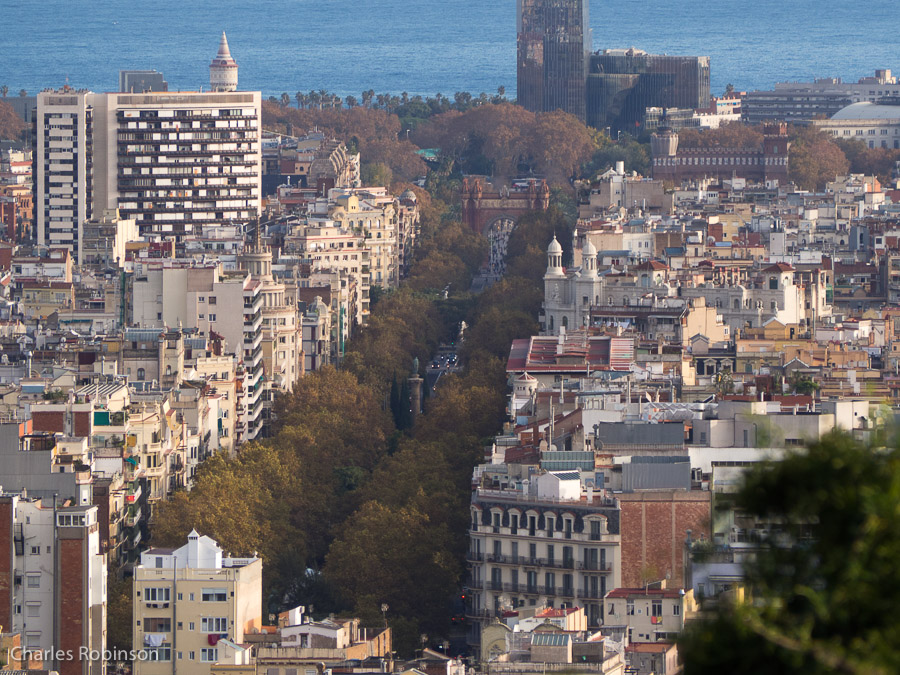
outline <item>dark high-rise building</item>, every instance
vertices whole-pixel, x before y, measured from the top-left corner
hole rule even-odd
[[[591,46],[591,36],[588,20],[588,0],[517,0],[517,95],[519,104],[534,112],[562,110],[585,120],[585,81]]]
[[[591,54],[587,85],[586,115],[588,124],[598,129],[609,127],[611,131],[633,131],[641,126],[647,107],[696,109],[708,107],[710,99],[710,70],[709,57],[654,55],[635,49],[615,49]]]
[[[163,74],[154,70],[129,71],[128,70],[119,71],[119,92],[127,93],[168,92],[168,84],[165,80]]]

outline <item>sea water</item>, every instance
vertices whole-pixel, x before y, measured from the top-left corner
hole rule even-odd
[[[240,88],[277,96],[323,89],[344,96],[373,88],[376,93],[446,95],[459,91],[495,93],[501,85],[514,98],[516,75],[516,0],[0,0],[0,85],[8,85],[11,95],[65,85],[97,91],[115,91],[119,69],[155,69],[164,73],[171,90],[195,90],[208,86],[208,64],[216,52],[221,31],[226,30],[232,54],[240,66]],[[869,0],[866,4],[841,0],[621,0],[614,2],[594,0],[590,8],[594,49],[634,47],[655,53],[711,56],[712,93],[721,93],[730,82],[739,90],[770,88],[778,81],[808,81],[817,77],[839,77],[851,82],[880,68],[900,69],[900,12],[893,0]]]

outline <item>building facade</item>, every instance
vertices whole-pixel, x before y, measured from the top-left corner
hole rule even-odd
[[[585,120],[585,79],[591,45],[591,32],[589,26],[589,2],[585,0],[517,0],[517,89],[518,103],[534,113],[562,110]]]
[[[638,130],[643,123],[646,111],[650,107],[695,109],[708,107],[710,99],[710,64],[708,56],[681,56],[655,55],[633,49],[608,49],[591,55],[586,94],[587,123],[598,129],[609,127],[612,132]]]
[[[102,675],[105,671],[104,660],[80,660],[81,648],[102,652],[106,647],[106,555],[101,550],[97,507],[88,505],[72,506],[54,501],[34,500],[11,494],[0,494],[0,620],[6,632],[22,633],[24,647],[30,650],[53,651],[52,658],[43,660],[45,667],[65,675]]]
[[[192,531],[185,545],[177,549],[152,548],[142,554],[141,564],[134,569],[133,603],[133,650],[146,650],[150,658],[134,662],[135,675],[164,675],[184,672],[208,674],[212,665],[219,660],[219,641],[243,643],[245,634],[262,625],[262,561],[258,558],[227,558],[214,540]]]
[[[761,146],[747,148],[705,147],[679,148],[678,134],[666,129],[651,136],[651,166],[654,179],[669,180],[680,186],[682,181],[709,178],[727,179],[736,177],[759,183],[771,181],[788,182],[789,144],[786,124],[772,124],[764,127],[764,139]]]
[[[589,626],[599,626],[602,621],[602,598],[620,583],[621,569],[619,524],[619,507],[617,501],[591,493],[583,495],[579,472],[547,472],[534,477],[528,491],[493,486],[477,489],[473,494],[470,531],[469,570],[470,615],[481,622],[476,625],[480,635],[481,625],[505,610],[521,607],[584,607]]]

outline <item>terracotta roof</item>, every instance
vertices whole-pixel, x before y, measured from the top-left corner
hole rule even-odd
[[[627,652],[648,653],[664,653],[675,647],[675,643],[671,642],[633,642],[624,648]]]

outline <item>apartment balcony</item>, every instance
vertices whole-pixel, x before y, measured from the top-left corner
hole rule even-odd
[[[130,528],[134,527],[140,522],[141,518],[141,512],[137,507],[131,506],[128,510],[125,515],[123,522],[124,526]]]
[[[583,588],[579,589],[577,597],[583,599],[593,599],[602,600],[604,596],[599,589],[587,589]]]
[[[480,562],[484,561],[484,555],[482,552],[478,552],[468,551],[466,555],[466,560],[472,562]]]

